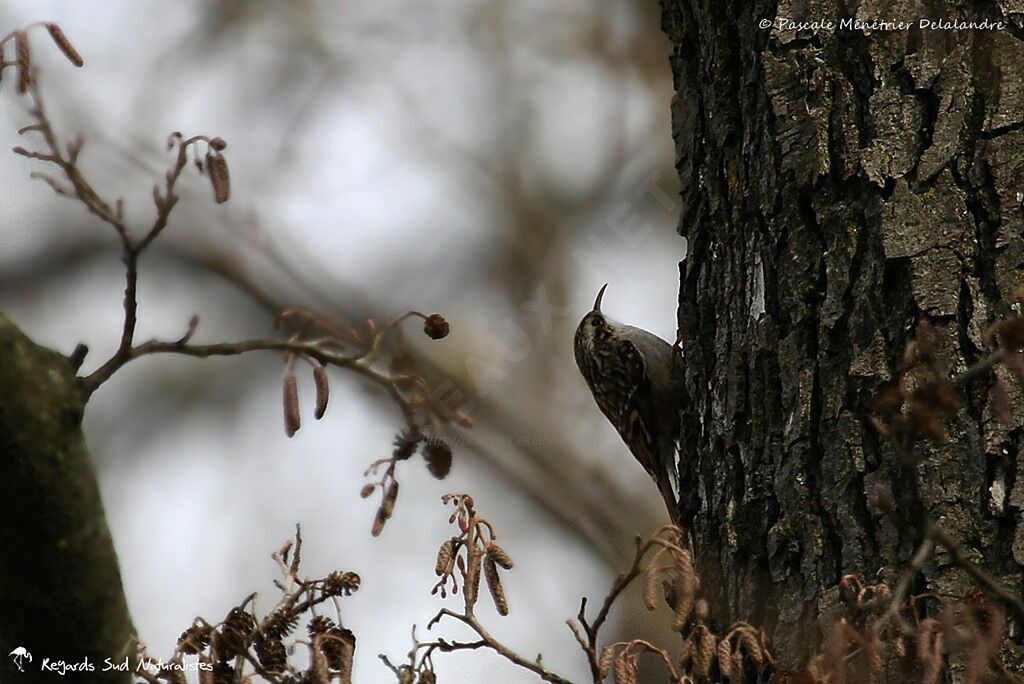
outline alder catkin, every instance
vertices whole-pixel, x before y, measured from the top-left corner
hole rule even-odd
[[[738,639],[737,650],[741,649],[756,663],[760,665],[765,661],[765,654],[759,641],[757,633],[751,627],[744,625],[736,629]]]
[[[509,615],[509,608],[503,586],[501,582],[495,562],[489,554],[484,561],[484,572],[490,594],[498,613],[503,616]]]
[[[500,567],[506,570],[512,569],[514,564],[513,561],[504,549],[497,544],[492,542],[488,547],[488,553]]]
[[[694,672],[703,678],[709,675],[716,651],[716,638],[705,625],[699,625],[694,631],[694,637],[697,641],[693,657],[694,668]]]
[[[603,681],[608,675],[611,669],[615,654],[615,645],[608,645],[603,648],[598,666],[600,678]]]
[[[230,177],[226,158],[218,152],[209,151],[206,156],[206,163],[212,186],[216,203],[224,203],[230,198]]]
[[[450,538],[442,543],[438,551],[435,569],[435,575],[440,576],[450,573],[452,563],[455,550],[455,546],[454,539]]]
[[[290,372],[285,376],[283,388],[283,403],[285,428],[286,435],[290,438],[298,431],[301,425],[297,386],[297,382],[295,376]]]
[[[475,605],[479,594],[481,557],[480,553],[470,553],[467,559],[467,566],[464,572],[464,593],[468,611]]]
[[[326,368],[321,365],[314,366],[314,380],[316,391],[316,402],[314,416],[317,420],[321,419],[325,413],[328,404],[329,396],[329,387],[328,376]]]
[[[45,26],[54,42],[69,61],[76,67],[82,67],[84,63],[83,59],[76,49],[72,45],[60,27],[54,23],[46,23]]]
[[[674,631],[681,632],[689,618],[693,608],[700,585],[699,579],[693,566],[692,559],[688,551],[683,550],[671,552],[676,566],[677,578],[675,583],[676,597],[674,606],[675,616],[672,627]]]
[[[614,667],[614,678],[615,684],[636,684],[637,680],[638,671],[636,659],[630,656],[625,651],[615,660]]]
[[[733,665],[731,649],[729,641],[724,639],[718,644],[717,653],[717,657],[720,673],[727,678],[732,678],[733,673],[732,669]]]
[[[738,651],[733,651],[731,657],[730,670],[733,674],[732,679],[738,681],[743,681],[744,664],[742,652]]]
[[[655,610],[657,603],[657,588],[658,568],[652,564],[644,573],[643,590],[643,600],[646,607],[649,611]]]
[[[18,77],[17,92],[23,94],[27,91],[31,81],[31,49],[25,31],[17,31],[15,35],[16,61],[18,68]]]
[[[396,481],[392,481],[386,493],[381,505],[381,509],[383,512],[385,519],[390,519],[396,502],[399,489],[399,483]]]
[[[372,536],[376,537],[380,535],[388,518],[383,515],[383,507],[379,507],[376,514],[371,530]]]
[[[399,489],[399,485],[397,481],[392,481],[385,494],[381,504],[378,508],[371,531],[373,537],[379,536],[383,529],[385,524],[390,518],[393,512]]]

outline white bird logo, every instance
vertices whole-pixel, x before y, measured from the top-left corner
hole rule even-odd
[[[16,648],[9,654],[12,658],[19,671],[24,672],[22,665],[22,660],[32,661],[32,656],[25,647],[20,646]]]

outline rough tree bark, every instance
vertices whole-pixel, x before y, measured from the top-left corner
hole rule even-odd
[[[1020,283],[1024,252],[1022,200],[1024,153],[1024,32],[1018,3],[918,2],[744,2],[737,0],[663,0],[663,25],[673,44],[673,130],[685,205],[679,232],[688,239],[688,254],[681,266],[679,321],[684,353],[685,419],[681,474],[690,494],[680,505],[692,525],[699,568],[719,622],[746,619],[766,626],[785,668],[801,666],[838,602],[837,583],[846,571],[894,582],[917,544],[920,529],[874,516],[866,503],[865,490],[876,483],[891,486],[898,500],[907,480],[890,449],[865,421],[874,391],[891,378],[919,315],[946,327],[943,354],[952,370],[962,369],[986,350],[985,327],[1008,308],[1009,292]],[[1014,421],[1007,427],[993,421],[986,391],[991,375],[968,388],[966,405],[944,445],[930,448],[918,471],[926,507],[962,544],[969,558],[1019,592],[1024,562],[1021,392],[1016,388]],[[915,27],[900,31],[761,29],[758,22],[779,18],[840,23],[843,19],[912,21]],[[917,586],[963,594],[974,585],[941,551],[926,564]],[[1006,21],[1003,30],[920,30],[921,18]]]
[[[14,681],[18,676],[50,679],[39,672],[44,658],[80,665],[86,658],[95,670],[66,676],[77,681],[131,681],[128,671],[103,671],[105,658],[120,661],[134,653],[134,632],[126,604],[117,561],[90,458],[80,429],[85,400],[69,359],[35,344],[0,314],[0,541],[0,675],[0,679]],[[25,674],[20,674],[8,654],[20,646],[32,654],[33,662],[24,662]]]
[[[876,484],[890,485],[898,499],[907,479],[890,448],[865,422],[872,394],[891,378],[919,315],[945,327],[944,354],[951,370],[963,369],[985,350],[984,328],[1008,307],[1009,294],[1021,281],[1024,172],[1024,37],[1021,14],[969,2],[744,2],[733,0],[663,0],[663,25],[673,44],[673,126],[685,208],[679,227],[690,248],[681,268],[679,323],[684,342],[685,421],[681,473],[691,495],[680,506],[692,526],[698,565],[720,622],[741,618],[766,626],[784,668],[801,667],[838,600],[837,584],[846,571],[895,582],[922,530],[871,515],[864,490]],[[982,566],[1015,591],[1020,591],[1024,556],[1024,477],[1018,476],[1022,415],[1019,389],[1011,426],[995,423],[984,391],[991,375],[968,391],[966,406],[945,443],[931,448],[918,468],[926,507]],[[903,31],[761,29],[758,22],[779,17],[837,24],[846,19],[908,19],[914,27]],[[974,584],[940,552],[924,568],[918,587],[965,594]],[[1003,20],[1003,30],[921,30],[917,19]]]

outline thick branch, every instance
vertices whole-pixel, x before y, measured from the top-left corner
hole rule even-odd
[[[5,654],[21,645],[34,655],[36,662],[24,664],[37,672],[43,658],[80,662],[87,657],[97,671],[90,673],[90,681],[129,681],[128,673],[102,672],[104,658],[121,659],[134,652],[134,632],[123,592],[119,568],[89,455],[86,449],[80,423],[85,402],[69,359],[34,344],[4,317],[0,316],[0,519],[0,596],[4,604],[0,616],[0,650]],[[3,672],[13,665],[4,657]]]

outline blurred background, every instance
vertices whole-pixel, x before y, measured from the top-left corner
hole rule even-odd
[[[153,0],[7,0],[0,11],[3,32],[40,20],[58,21],[87,62],[76,71],[38,31],[32,45],[48,107],[64,139],[85,137],[80,166],[107,199],[123,197],[131,225],[146,227],[152,218],[151,188],[171,162],[163,144],[170,130],[222,136],[232,174],[232,200],[217,207],[206,179],[186,170],[170,227],[141,260],[139,339],[179,337],[193,312],[200,315],[197,343],[271,336],[275,309],[308,306],[350,325],[414,309],[444,313],[453,333],[440,343],[407,334],[416,354],[466,395],[477,425],[457,442],[452,475],[437,482],[418,460],[400,464],[402,491],[394,516],[379,539],[368,534],[377,503],[358,498],[367,464],[386,455],[402,417],[379,390],[350,375],[332,375],[332,406],[320,424],[308,418],[293,440],[283,435],[279,359],[272,353],[226,359],[148,358],[130,364],[93,397],[85,419],[135,624],[154,655],[169,656],[179,634],[197,614],[215,622],[253,590],[262,611],[276,603],[274,551],[303,524],[305,575],[319,577],[334,569],[359,571],[363,588],[344,604],[346,625],[357,633],[356,681],[388,681],[378,653],[403,661],[414,623],[422,628],[445,602],[429,593],[436,547],[450,534],[441,494],[470,491],[518,565],[506,578],[512,615],[501,619],[485,604],[482,621],[511,646],[569,677],[587,678],[586,664],[564,621],[577,613],[581,594],[598,600],[630,557],[633,534],[650,532],[667,520],[655,488],[598,411],[573,363],[571,335],[602,283],[610,282],[603,306],[609,315],[674,340],[678,265],[686,245],[675,233],[678,205],[669,117],[671,78],[655,0],[447,0],[391,1]],[[0,155],[5,187],[0,207],[0,308],[37,341],[68,353],[81,341],[92,349],[82,370],[91,371],[117,347],[123,278],[114,232],[28,174],[41,166],[9,153]],[[536,681],[488,653],[440,657],[437,671],[445,681]],[[7,81],[0,90],[0,148],[27,144],[15,132],[30,119]],[[616,616],[621,633],[659,633],[634,595]],[[467,631],[448,625],[439,634],[465,640]]]

